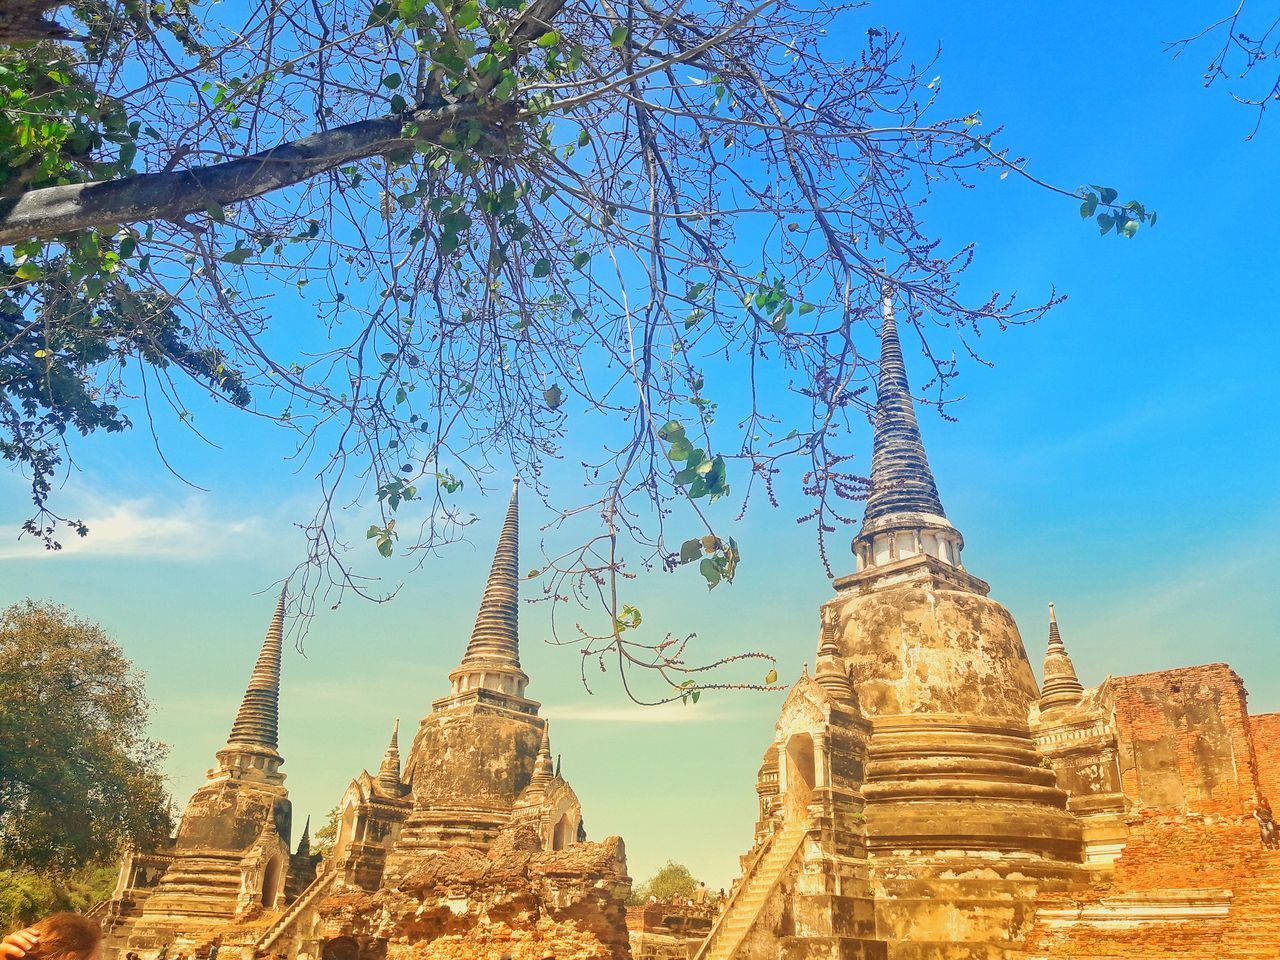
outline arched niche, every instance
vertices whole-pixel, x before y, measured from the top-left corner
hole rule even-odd
[[[354,937],[342,936],[325,942],[322,947],[321,954],[322,960],[359,960],[360,954],[359,944]]]
[[[807,733],[795,733],[788,738],[785,751],[786,770],[785,775],[784,815],[789,820],[803,820],[807,815],[807,810],[816,782],[816,768],[813,738]]]
[[[563,850],[574,842],[577,836],[577,819],[571,811],[566,811],[557,821],[553,830],[552,843],[552,850]]]
[[[280,894],[283,884],[283,859],[278,853],[269,858],[263,873],[261,896],[262,905],[269,908],[274,906]]]

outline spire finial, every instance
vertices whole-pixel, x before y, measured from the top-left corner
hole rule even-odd
[[[469,644],[461,663],[465,666],[478,662],[498,662],[519,669],[518,613],[518,583],[519,479],[515,477],[508,509]]]
[[[304,829],[297,848],[296,855],[301,857],[304,856],[310,856],[310,827],[311,817],[308,815],[305,822]]]
[[[946,517],[923,445],[908,381],[894,313],[892,288],[887,284],[882,289],[882,312],[881,349],[870,488],[865,514],[866,521],[893,514],[910,513]]]
[[[820,645],[815,670],[814,679],[827,693],[833,701],[856,701],[856,695],[844,661],[839,655],[839,650],[834,638],[826,636]]]
[[[537,755],[534,766],[531,784],[545,785],[553,776],[553,767],[550,749],[549,732],[549,722],[544,722],[543,728]]]
[[[392,734],[379,769],[378,781],[381,786],[389,791],[398,794],[404,785],[401,778],[401,765],[398,745],[399,717],[394,722]]]
[[[1058,626],[1054,604],[1049,602],[1049,635],[1044,668],[1044,680],[1040,704],[1041,710],[1076,704],[1083,698],[1083,687],[1078,678],[1072,661],[1066,651]]]
[[[228,743],[268,748],[274,751],[278,746],[278,717],[283,635],[287,585],[281,591],[274,614],[234,723]]]

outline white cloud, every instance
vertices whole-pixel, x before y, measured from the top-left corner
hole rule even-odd
[[[195,560],[246,549],[246,540],[258,526],[256,518],[240,516],[234,518],[216,517],[209,512],[206,499],[193,497],[179,503],[162,503],[152,498],[123,499],[112,501],[91,496],[79,496],[60,503],[67,515],[83,520],[90,530],[85,538],[68,529],[60,529],[58,537],[62,550],[47,551],[38,540],[29,536],[0,546],[0,560],[30,560],[63,556],[146,557]],[[17,526],[16,521],[0,526],[7,533]]]

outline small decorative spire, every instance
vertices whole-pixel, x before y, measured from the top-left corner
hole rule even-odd
[[[470,664],[499,662],[519,669],[518,610],[518,539],[519,517],[518,492],[519,478],[514,478],[509,505],[469,644],[461,663],[464,668]]]
[[[390,741],[386,750],[379,769],[378,780],[380,785],[389,792],[400,793],[403,787],[401,776],[401,764],[398,743],[399,718],[395,719]]]
[[[833,638],[827,637],[823,641],[819,649],[815,670],[815,682],[819,684],[833,701],[842,702],[856,702],[856,695],[837,646]]]
[[[872,520],[891,514],[928,514],[943,518],[945,514],[924,448],[907,377],[894,314],[891,286],[883,287],[881,345],[870,489],[864,519]]]
[[[273,749],[278,748],[278,718],[283,632],[286,592],[282,589],[275,611],[234,723],[228,743]]]
[[[1083,695],[1083,687],[1078,678],[1072,661],[1067,653],[1059,631],[1054,604],[1049,603],[1049,636],[1044,669],[1044,680],[1040,705],[1042,710],[1079,703]]]
[[[561,755],[557,753],[556,758],[554,773],[554,777],[558,779],[561,777]]]
[[[549,735],[549,722],[544,722],[540,743],[531,781],[531,785],[537,784],[543,786],[554,777],[550,750]]]
[[[303,832],[297,848],[296,855],[300,857],[305,857],[310,856],[311,851],[310,844],[310,836],[309,832],[311,819],[309,814],[306,819]]]

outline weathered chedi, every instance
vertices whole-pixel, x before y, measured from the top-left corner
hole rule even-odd
[[[216,941],[221,955],[301,957],[308,960],[476,958],[509,954],[516,960],[541,960],[548,955],[605,960],[629,957],[624,909],[630,886],[621,839],[587,843],[578,796],[553,764],[548,726],[525,693],[529,680],[519,662],[518,486],[513,491],[471,638],[459,666],[449,674],[450,690],[420,723],[402,770],[398,719],[376,774],[362,771],[343,794],[336,844],[323,862],[312,856],[306,836],[295,855],[288,854],[290,808],[277,747],[283,596],[217,770],[189,802],[172,848],[149,857],[129,857],[110,910],[113,952],[134,951],[146,960],[179,950],[205,955]]]
[[[285,596],[282,592],[225,746],[216,753],[217,765],[187,804],[175,838],[167,848],[149,856],[130,854],[125,857],[116,891],[104,917],[109,948],[145,953],[165,949],[171,952],[196,947],[228,925],[283,906],[290,894],[313,877],[318,860],[306,848],[290,854],[291,808],[278,746],[279,702]]]
[[[822,606],[817,666],[791,689],[756,779],[760,819],[728,907],[701,947],[697,960],[846,960],[1038,960],[1155,958],[1257,960],[1280,957],[1280,933],[1258,931],[1280,908],[1280,853],[1262,851],[1249,811],[1268,787],[1280,791],[1280,749],[1268,745],[1280,727],[1275,715],[1249,717],[1242,682],[1224,663],[1107,680],[1086,690],[1067,651],[1051,604],[1043,686],[1038,687],[1013,618],[962,565],[963,538],[946,515],[920,438],[892,306],[885,298],[871,484],[864,523],[853,543],[856,571],[835,581],[836,596]]]
[[[254,944],[258,953],[317,960],[477,958],[508,954],[516,960],[541,960],[548,955],[606,960],[628,956],[624,901],[630,890],[622,841],[613,836],[600,843],[587,843],[580,803],[568,781],[553,767],[549,730],[538,703],[525,695],[529,680],[519,661],[518,486],[513,491],[472,634],[459,666],[449,674],[450,692],[420,721],[402,771],[398,722],[376,776],[362,771],[343,796],[337,842],[320,876]]]
[[[1006,609],[988,597],[989,587],[961,565],[962,537],[945,514],[916,423],[892,302],[884,300],[871,482],[864,523],[853,544],[857,571],[835,580],[836,596],[822,607],[819,656],[814,677],[803,676],[790,693],[757,783],[762,815],[735,896],[699,955],[703,958],[813,957],[976,960],[1010,956],[1032,926],[1037,896],[1082,880],[1082,832],[1052,771],[1041,765],[1027,718],[1040,693],[1015,623]]]

